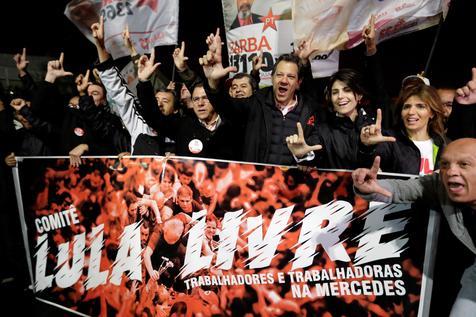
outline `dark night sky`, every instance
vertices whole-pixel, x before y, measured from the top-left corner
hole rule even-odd
[[[75,71],[80,71],[90,66],[95,60],[95,49],[63,14],[67,0],[33,1],[21,1],[17,0],[2,8],[0,23],[2,31],[0,53],[15,53],[26,45],[29,54],[57,57],[61,51],[65,52],[65,68]],[[469,80],[471,66],[476,66],[474,42],[476,1],[468,0],[453,0],[452,7],[446,20],[443,24],[430,69],[429,76],[434,84],[458,86]],[[437,27],[432,28],[396,38],[380,44],[379,50],[383,57],[386,80],[390,87],[397,87],[400,80],[406,75],[421,71],[426,63]],[[179,40],[185,40],[188,44],[188,55],[192,62],[192,68],[198,56],[206,50],[204,40],[207,34],[223,24],[221,0],[196,1],[192,0],[180,0],[180,15]],[[362,50],[358,48],[342,53],[341,66],[353,66]],[[163,69],[166,74],[171,61],[170,54],[173,47],[160,47],[159,54]]]

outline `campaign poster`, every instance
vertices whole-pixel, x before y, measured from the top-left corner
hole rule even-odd
[[[121,57],[130,55],[130,51],[124,46],[122,35],[123,30],[128,26],[132,43],[139,54],[150,53],[151,49],[156,46],[165,45],[173,45],[177,43],[178,31],[178,0],[71,0],[67,5],[64,13],[72,23],[76,25],[81,32],[92,42],[94,42],[91,32],[91,25],[99,21],[100,16],[104,17],[105,39],[105,45],[108,52],[112,55],[114,59]]]
[[[417,316],[423,300],[421,293],[426,231],[425,216],[429,214],[423,207],[406,204],[369,204],[354,194],[350,172],[313,170],[304,172],[296,168],[172,157],[127,157],[120,160],[116,158],[85,158],[78,168],[69,167],[69,159],[47,158],[21,158],[16,171],[30,262],[33,288],[37,298],[83,316]]]
[[[439,23],[442,15],[447,15],[449,0],[401,0],[397,1],[379,0],[358,1],[354,0],[324,0],[320,1],[310,0],[295,0],[293,7],[293,23],[295,40],[306,39],[313,36],[313,47],[322,51],[329,51],[333,49],[348,49],[359,45],[363,40],[361,35],[363,28],[367,25],[372,14],[376,17],[375,25],[377,42],[408,33],[424,29]]]

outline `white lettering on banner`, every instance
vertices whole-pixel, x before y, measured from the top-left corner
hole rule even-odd
[[[262,230],[263,224],[262,216],[252,217],[247,218],[248,231],[251,231],[248,237],[248,248],[249,258],[251,261],[248,265],[250,269],[261,268],[269,266],[280,241],[288,226],[288,222],[290,218],[294,206],[290,206],[285,208],[277,209],[272,218],[264,238]]]
[[[71,266],[69,265],[70,243],[68,242],[60,244],[58,248],[57,265],[56,269],[60,268],[59,269],[55,276],[56,278],[56,283],[59,287],[66,288],[72,286],[81,276],[84,265],[85,243],[85,232],[74,236],[73,245],[73,258],[71,262]]]
[[[302,226],[298,243],[300,245],[295,254],[292,270],[307,267],[312,265],[313,259],[316,254],[315,250],[318,245],[322,245],[332,261],[341,260],[339,261],[349,262],[350,258],[347,253],[345,248],[340,241],[340,236],[347,227],[352,219],[353,209],[352,205],[345,201],[337,201],[333,203],[316,207],[306,210],[305,216],[301,222]],[[324,222],[328,222],[325,227]]]
[[[345,201],[335,201],[325,205],[311,208],[306,210],[304,219],[300,222],[302,226],[292,268],[294,270],[312,265],[313,259],[317,254],[316,250],[317,246],[321,245],[332,261],[352,262],[346,250],[341,237],[352,220],[353,213],[352,205]],[[384,215],[397,213],[409,209],[409,205],[377,205],[362,216],[365,220],[365,231],[354,240],[359,240],[359,247],[354,259],[356,266],[378,260],[399,257],[408,242],[408,238],[403,238],[404,234],[396,237],[388,242],[381,243],[381,238],[386,235],[403,231],[408,222],[407,218],[384,221]],[[288,223],[294,206],[276,210],[263,238],[263,226],[261,216],[245,218],[250,232],[248,236],[249,269],[268,267],[273,258],[283,235],[291,227]],[[181,272],[183,278],[205,268],[209,268],[212,264],[212,256],[201,256],[201,249],[204,237],[206,211],[194,212],[192,218],[198,223],[190,230],[184,263]],[[224,234],[220,234],[220,241],[218,247],[218,255],[215,267],[222,269],[230,269],[233,259],[239,232],[239,227],[243,221],[242,216],[242,210],[230,214],[226,225]]]
[[[397,205],[380,205],[375,208],[368,210],[364,215],[366,218],[364,230],[359,236],[354,238],[360,242],[355,257],[355,264],[359,265],[383,259],[399,257],[400,253],[404,251],[409,238],[398,237],[386,243],[380,243],[381,237],[388,234],[402,231],[409,221],[408,217],[385,221],[384,218],[404,210],[408,210],[410,206],[407,204],[399,204]]]
[[[48,248],[48,239],[47,241],[48,235],[44,234],[38,237],[36,247],[37,251],[35,255],[36,259],[35,274],[35,290],[38,292],[43,290],[52,286],[52,282],[54,277],[53,275],[46,275],[47,259],[49,249]]]
[[[79,222],[78,216],[76,212],[76,208],[72,205],[70,208],[65,210],[35,219],[35,225],[38,233],[41,234],[50,231],[54,230],[59,229],[66,226],[70,226],[74,224],[78,224]]]
[[[59,287],[65,288],[70,286],[77,282],[81,276],[84,268],[85,250],[85,232],[74,236],[73,240],[72,263],[70,268],[70,242],[63,243],[58,246],[57,265],[58,271],[53,275],[46,275],[47,261],[49,250],[47,233],[38,237],[37,244],[35,271],[35,291],[41,291],[52,286],[53,277]],[[112,270],[110,278],[110,282],[116,285],[120,285],[123,273],[129,271],[128,277],[133,280],[141,281],[142,277],[141,272],[141,260],[140,228],[141,222],[126,226],[122,235],[116,259],[112,266]],[[99,272],[101,252],[104,245],[103,230],[103,225],[93,229],[91,236],[90,264],[88,267],[88,279],[86,282],[87,289],[89,289],[106,283],[107,272]]]
[[[139,54],[149,53],[151,48],[162,45],[172,45],[177,43],[178,31],[178,0],[79,0],[77,1],[71,1],[65,8],[65,14],[90,41],[94,42],[92,37],[90,28],[92,24],[99,21],[99,16],[104,17],[105,37],[105,42],[106,48],[115,59],[130,54],[129,50],[124,46],[121,34],[127,24],[128,25],[132,43]]]
[[[242,222],[243,210],[233,212],[229,212],[225,213],[222,223],[223,228],[219,234],[219,236],[222,246],[218,251],[216,265],[218,269],[228,270],[232,269],[234,254],[236,247],[239,233],[239,229]]]
[[[206,225],[206,221],[205,217],[207,213],[206,209],[198,212],[194,212],[192,216],[192,221],[196,223],[189,231],[189,237],[187,245],[187,251],[185,257],[184,264],[181,270],[182,276],[186,276],[204,268],[209,267],[212,260],[212,256],[201,256],[203,240],[205,235],[204,233]]]
[[[103,237],[104,231],[104,224],[101,224],[91,230],[90,237],[92,238],[92,242],[90,248],[91,252],[90,256],[89,263],[88,275],[84,283],[87,290],[94,288],[102,284],[105,284],[108,276],[108,271],[104,271],[100,272],[101,251],[104,246],[104,241]]]
[[[121,283],[122,273],[129,271],[128,278],[134,280],[141,280],[142,275],[141,270],[141,253],[140,228],[141,222],[126,226],[121,237],[119,248],[110,278],[110,282],[119,286]]]

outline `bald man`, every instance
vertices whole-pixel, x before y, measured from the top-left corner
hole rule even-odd
[[[432,208],[443,213],[448,222],[450,228],[453,233],[472,253],[476,255],[476,138],[463,138],[450,143],[443,152],[440,163],[440,172],[415,179],[407,180],[377,180],[377,174],[380,163],[380,157],[376,158],[371,169],[358,169],[353,172],[354,187],[357,193],[367,200],[378,201],[390,203],[407,203],[417,201],[422,201]],[[461,288],[451,311],[451,316],[473,316],[476,311],[476,262],[466,269],[461,280]]]
[[[173,285],[175,290],[182,290],[184,286],[180,279],[176,279],[185,257],[186,247],[186,240],[184,236],[188,230],[187,220],[179,216],[174,216],[163,223],[159,230],[155,230],[151,235],[144,253],[144,264],[150,277],[169,287]],[[168,259],[175,265],[161,274],[159,272],[159,268],[164,260],[163,256]]]

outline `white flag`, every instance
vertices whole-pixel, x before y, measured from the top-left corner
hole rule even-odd
[[[115,58],[129,55],[130,53],[123,43],[122,36],[122,32],[127,24],[128,25],[132,42],[139,54],[150,52],[151,48],[162,45],[173,45],[177,43],[178,31],[178,0],[82,0],[73,0],[66,5],[65,14],[79,29],[89,40],[93,41],[90,28],[92,24],[99,21],[99,16],[103,15],[105,24],[105,43],[107,51]]]
[[[293,14],[294,36],[296,40],[314,38],[313,45],[321,51],[329,51],[336,48],[343,49],[355,47],[363,41],[361,34],[363,27],[368,24],[371,13],[377,17],[375,22],[377,41],[381,41],[386,39],[432,26],[439,22],[444,2],[447,6],[448,0],[367,0],[363,1],[355,0],[294,0]]]

